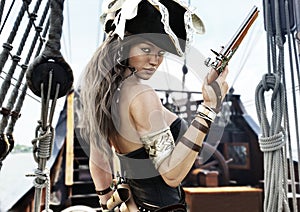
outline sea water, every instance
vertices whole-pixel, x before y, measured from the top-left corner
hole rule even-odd
[[[10,153],[3,162],[2,167],[0,171],[0,212],[6,212],[33,186],[34,177],[26,177],[27,174],[33,174],[35,169],[37,168],[37,164],[34,159],[32,153]]]

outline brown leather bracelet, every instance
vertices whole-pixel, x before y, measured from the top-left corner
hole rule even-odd
[[[212,120],[208,118],[208,117],[203,114],[198,113],[196,116],[204,120],[209,128],[210,128],[212,121]]]
[[[193,151],[200,152],[202,148],[202,147],[197,144],[194,143],[187,138],[183,136],[180,140],[180,142],[187,146],[189,148],[193,150]]]
[[[105,189],[100,191],[98,190],[96,190],[96,193],[99,195],[104,195],[110,192],[111,190],[112,192],[112,188],[110,187],[109,187]]]
[[[193,126],[202,132],[206,134],[209,132],[209,128],[205,126],[195,119],[194,119],[191,124],[193,125],[191,126]]]

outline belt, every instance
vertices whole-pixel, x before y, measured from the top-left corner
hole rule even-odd
[[[137,206],[140,212],[187,212],[187,209],[185,204],[177,203],[179,204],[170,205],[159,208],[154,208],[146,207],[138,205]]]

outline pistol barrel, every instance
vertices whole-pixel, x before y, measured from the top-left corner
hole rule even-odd
[[[213,50],[210,51],[214,52],[217,55],[214,62],[210,63],[210,59],[206,59],[205,65],[210,66],[216,70],[217,70],[219,74],[222,72],[237,49],[246,35],[248,31],[258,16],[259,11],[258,7],[254,6],[253,7],[250,12],[245,19],[229,42],[223,47],[219,53]]]

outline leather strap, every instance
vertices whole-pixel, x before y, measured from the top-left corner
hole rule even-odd
[[[192,121],[192,126],[193,126],[202,132],[206,134],[209,132],[209,128],[205,126],[195,119]]]
[[[197,144],[194,143],[185,137],[183,136],[180,140],[180,142],[187,146],[189,148],[193,150],[193,151],[200,152],[202,148],[202,147]]]
[[[100,190],[96,190],[96,193],[99,195],[104,195],[110,192],[111,190],[112,192],[112,188],[110,187],[107,188],[103,190],[98,191]]]
[[[203,120],[207,123],[207,124],[210,129],[210,127],[212,122],[206,119]]]

